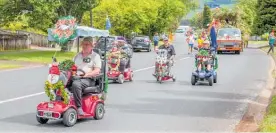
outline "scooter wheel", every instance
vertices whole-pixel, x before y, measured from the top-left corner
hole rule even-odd
[[[77,113],[75,109],[71,108],[70,108],[64,113],[63,118],[63,124],[68,127],[71,127],[75,125],[77,121]]]
[[[174,75],[172,78],[173,82],[175,82],[176,81],[176,77]]]
[[[217,83],[217,72],[215,76],[214,75],[213,83]]]
[[[36,116],[37,121],[41,124],[46,124],[47,123],[49,119],[45,118],[43,118]]]
[[[122,84],[124,83],[124,75],[122,74],[121,73],[118,77],[118,81],[121,85]]]
[[[161,85],[162,82],[162,77],[158,77],[157,80]]]
[[[132,72],[131,73],[129,79],[129,81],[133,81],[133,76],[134,76]]]
[[[196,80],[195,76],[192,75],[191,80],[191,84],[194,85],[196,84]]]
[[[105,111],[104,106],[104,104],[100,103],[98,103],[95,110],[95,114],[94,119],[99,120],[103,118],[104,116]]]
[[[211,76],[208,80],[209,84],[209,86],[212,86],[213,84],[213,78]]]

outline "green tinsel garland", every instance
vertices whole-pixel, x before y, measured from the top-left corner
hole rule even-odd
[[[69,60],[65,60],[58,64],[60,65],[58,66],[61,71],[69,71],[71,68],[75,63],[71,60],[67,59]]]
[[[62,101],[66,104],[70,103],[69,102],[69,96],[65,90],[64,86],[62,81],[58,81],[56,84],[52,84],[48,81],[46,81],[45,84],[45,92],[46,94],[50,99],[52,101],[54,100],[54,96],[50,93],[50,90],[55,90],[60,89],[61,93],[61,95],[64,101]]]

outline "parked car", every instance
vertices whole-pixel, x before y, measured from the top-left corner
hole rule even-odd
[[[176,33],[184,33],[185,32],[184,29],[179,28],[179,29],[176,30]]]
[[[147,52],[150,52],[151,50],[151,41],[149,37],[150,36],[137,36],[135,37],[134,37],[131,44],[133,48],[133,51],[140,50],[138,51],[143,50],[147,50]]]
[[[107,44],[106,50],[105,48],[104,50],[104,47],[105,43],[105,39],[104,37],[100,37],[97,41],[95,48],[98,49],[102,50],[101,51],[102,56],[104,56],[104,55],[105,49],[106,51],[108,51],[112,48],[113,42],[117,41],[118,39],[122,39],[122,37],[124,41],[125,40],[128,45],[130,46],[131,50],[131,55],[133,54],[133,50],[132,46],[128,43],[127,42],[125,38],[124,37],[120,36],[110,36],[107,38],[107,42],[106,46]]]

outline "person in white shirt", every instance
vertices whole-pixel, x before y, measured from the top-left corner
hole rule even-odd
[[[191,32],[190,32],[187,38],[187,40],[186,40],[189,46],[189,49],[188,54],[190,54],[194,51],[191,50],[193,50],[194,42],[195,42],[193,33]]]

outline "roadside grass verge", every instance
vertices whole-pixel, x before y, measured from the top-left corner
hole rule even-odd
[[[14,64],[0,64],[0,70],[13,69],[23,67],[22,65]]]
[[[276,132],[276,96],[274,96],[273,95],[272,100],[268,108],[268,111],[263,120],[261,124],[260,125],[260,132]]]
[[[251,41],[247,42],[250,44],[257,45],[260,44],[258,45],[267,44],[268,46],[268,41]]]
[[[259,127],[260,128],[260,132],[276,132],[276,96],[272,96],[271,102],[265,115],[264,118]],[[275,69],[272,73],[273,78],[276,78],[276,72]],[[262,48],[263,51],[267,52],[269,48],[270,47],[266,47]],[[272,56],[276,57],[276,53],[273,54],[271,53]]]
[[[28,52],[8,52],[0,56],[0,60],[6,60],[23,61],[28,62],[41,63],[45,64],[47,63],[51,63],[52,61],[52,56],[54,56],[55,52],[56,51],[32,51]],[[56,57],[58,61],[61,61],[67,59],[73,59],[76,53],[74,52],[56,52]]]

